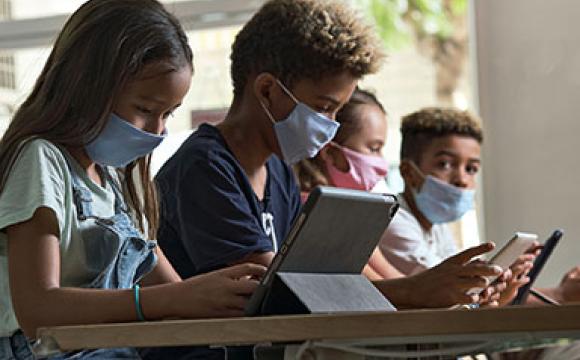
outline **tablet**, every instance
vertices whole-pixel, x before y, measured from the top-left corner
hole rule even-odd
[[[246,315],[254,315],[260,313],[263,300],[277,272],[341,274],[360,274],[398,208],[397,198],[393,195],[372,193],[364,191],[327,187],[317,187],[311,192],[280,249],[277,253],[258,287],[251,297],[246,308]]]
[[[519,256],[524,254],[534,243],[537,239],[537,235],[535,234],[520,232],[516,232],[512,238],[487,262],[490,264],[499,266],[504,270],[508,269],[518,258]],[[482,288],[473,288],[468,290],[467,294],[478,294],[485,289]],[[491,276],[486,278],[488,279],[490,284],[500,276]]]
[[[525,303],[529,294],[529,291],[554,249],[563,235],[563,231],[558,229],[554,231],[550,237],[545,242],[540,253],[536,258],[533,264],[533,267],[528,274],[530,281],[519,289],[517,294],[513,301],[512,300],[512,305],[519,305]]]

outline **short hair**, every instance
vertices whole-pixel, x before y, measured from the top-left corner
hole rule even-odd
[[[293,82],[306,78],[317,80],[327,75],[347,71],[357,78],[378,71],[384,58],[382,47],[374,29],[363,21],[355,12],[342,2],[325,0],[270,0],[259,10],[237,35],[232,47],[231,62],[231,73],[235,96],[241,95],[250,76],[264,72],[268,72],[277,77],[288,86],[292,86]]]
[[[401,152],[401,160],[409,159],[419,164],[426,149],[435,139],[451,135],[456,135],[463,136],[475,139],[480,145],[483,141],[483,134],[479,119],[475,116],[468,112],[450,108],[446,108],[430,107],[414,112],[403,117],[401,128],[402,137]]]

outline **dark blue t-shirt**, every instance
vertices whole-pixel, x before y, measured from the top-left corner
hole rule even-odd
[[[156,177],[161,199],[161,217],[158,239],[159,244],[173,266],[183,278],[221,268],[238,261],[252,253],[276,251],[284,240],[300,207],[299,191],[292,169],[274,155],[269,158],[266,164],[268,175],[263,202],[258,200],[241,165],[229,149],[217,128],[204,124],[188,138],[175,154],[162,168]],[[251,151],[251,143],[246,151]]]

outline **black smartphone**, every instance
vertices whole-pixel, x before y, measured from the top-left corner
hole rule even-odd
[[[554,249],[563,235],[563,231],[558,229],[553,232],[551,236],[547,239],[542,248],[540,254],[536,258],[533,264],[533,267],[530,271],[528,275],[530,281],[525,285],[520,288],[516,296],[512,302],[512,305],[519,305],[525,303],[529,294],[529,291]]]

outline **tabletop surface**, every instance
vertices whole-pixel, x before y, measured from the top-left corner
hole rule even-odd
[[[38,334],[41,343],[50,343],[62,350],[90,348],[197,345],[234,345],[264,343],[294,343],[308,340],[339,341],[362,340],[369,342],[403,343],[428,339],[440,341],[464,337],[481,338],[524,334],[536,336],[580,336],[580,303],[556,307],[521,307],[517,306],[492,309],[462,310],[427,310],[369,313],[279,316],[197,320],[181,320],[55,327],[39,329]]]

